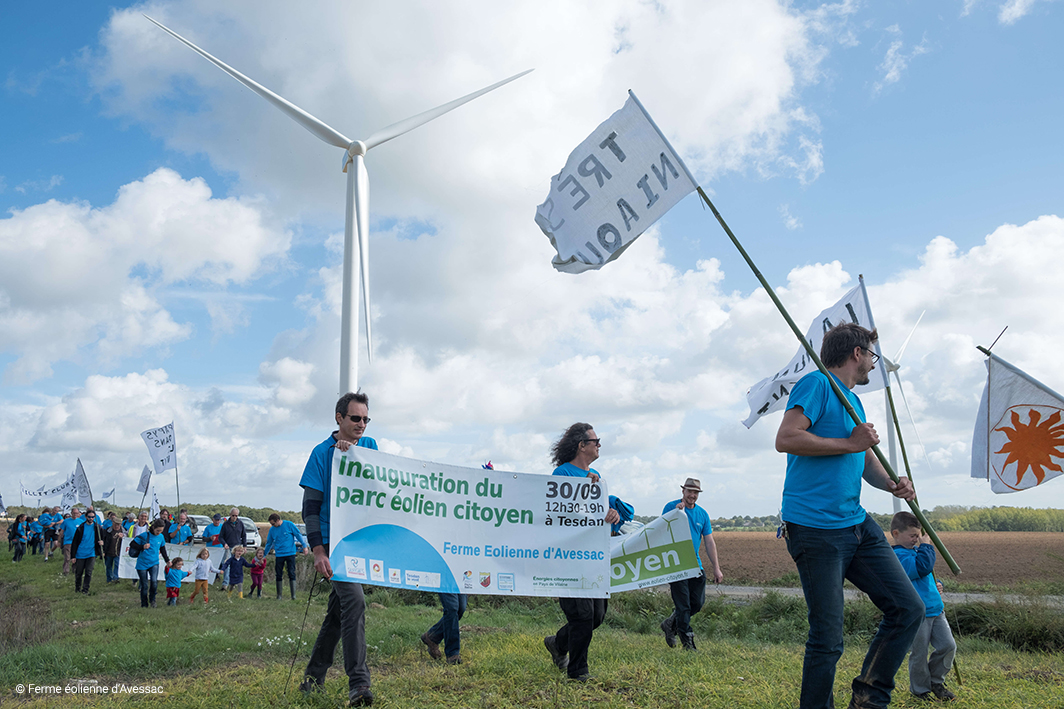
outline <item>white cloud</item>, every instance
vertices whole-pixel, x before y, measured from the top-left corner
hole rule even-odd
[[[782,204],[779,208],[780,215],[785,227],[789,230],[794,230],[799,229],[803,226],[801,220],[790,213],[789,204]]]
[[[1024,16],[1029,13],[1038,0],[1008,0],[999,7],[998,21],[1004,25],[1009,25],[1013,24]]]
[[[897,24],[887,28],[887,32],[898,38],[891,41],[883,60],[878,68],[883,72],[882,79],[873,84],[873,94],[879,94],[885,87],[900,81],[903,73],[915,57],[928,53],[930,49],[926,38],[922,39],[920,44],[913,46],[906,52],[900,29]]]
[[[96,208],[83,203],[48,202],[13,212],[0,222],[0,340],[3,350],[19,357],[4,373],[9,381],[27,382],[49,375],[54,361],[79,358],[87,349],[98,362],[113,363],[152,347],[166,347],[191,335],[190,325],[178,323],[158,300],[156,286],[188,281],[219,288],[249,282],[285,254],[291,237],[271,224],[260,200],[251,199],[215,199],[202,179],[185,180],[169,169],[161,168],[142,180],[124,185],[112,205]]]

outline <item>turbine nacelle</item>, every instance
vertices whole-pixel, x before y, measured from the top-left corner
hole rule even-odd
[[[368,150],[366,144],[360,140],[354,140],[348,147],[344,157],[342,170],[345,174],[348,171],[348,167],[353,161],[356,155],[359,156],[365,156]]]

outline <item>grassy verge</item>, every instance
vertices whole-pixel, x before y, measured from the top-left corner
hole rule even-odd
[[[429,660],[417,638],[440,615],[434,596],[368,588],[367,638],[378,706],[529,707],[599,706],[604,707],[793,707],[797,702],[805,629],[803,600],[775,595],[741,605],[712,599],[696,618],[699,653],[667,649],[656,624],[669,612],[668,596],[658,593],[626,593],[612,598],[606,624],[596,632],[591,651],[593,683],[570,685],[552,666],[541,641],[563,622],[556,604],[548,599],[473,597],[463,623],[463,664],[454,668]],[[324,612],[325,596],[313,598],[303,639],[299,640],[307,594],[297,602],[262,599],[229,600],[215,592],[209,606],[143,609],[128,582],[117,585],[96,584],[90,597],[72,594],[72,580],[58,575],[58,565],[35,562],[7,566],[0,580],[0,637],[7,639],[11,628],[22,628],[17,640],[8,640],[0,657],[0,703],[31,707],[153,705],[190,707],[339,706],[347,697],[339,656],[322,695],[303,698],[294,690]],[[961,636],[959,661],[966,685],[958,691],[966,707],[1064,706],[1064,657],[1058,654],[1022,652],[990,636]],[[836,703],[846,706],[848,682],[858,671],[878,615],[868,603],[854,603],[847,611],[847,649],[839,666]],[[80,679],[86,687],[161,686],[161,695],[27,695],[14,692],[18,683],[70,687]],[[905,668],[897,676],[896,707],[924,706],[908,695]],[[292,686],[283,694],[293,653],[297,655]],[[1044,626],[1048,616],[1035,620],[1034,627]]]

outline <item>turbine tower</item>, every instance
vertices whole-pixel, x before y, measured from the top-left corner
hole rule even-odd
[[[367,339],[367,358],[372,361],[372,347],[370,313],[368,240],[369,232],[369,180],[364,158],[368,150],[414,129],[466,103],[529,73],[532,68],[477,91],[379,130],[364,140],[351,140],[322,121],[241,73],[145,14],[148,20],[193,50],[280,110],[324,142],[345,149],[342,167],[347,176],[347,189],[342,290],[341,339],[339,388],[341,394],[358,389],[358,306],[355,293],[358,289],[359,274],[355,270],[356,253],[359,262]]]

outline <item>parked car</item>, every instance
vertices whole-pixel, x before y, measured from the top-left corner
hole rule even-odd
[[[306,531],[306,525],[303,523],[296,523],[296,526],[299,530],[302,536],[304,547],[304,549],[309,550],[309,543]]]
[[[188,514],[189,524],[193,533],[193,544],[198,544],[203,543],[203,530],[211,524],[210,517],[202,515],[196,515]]]
[[[258,528],[254,522],[249,517],[240,516],[238,518],[244,525],[246,531],[247,547],[257,547],[263,544]]]

